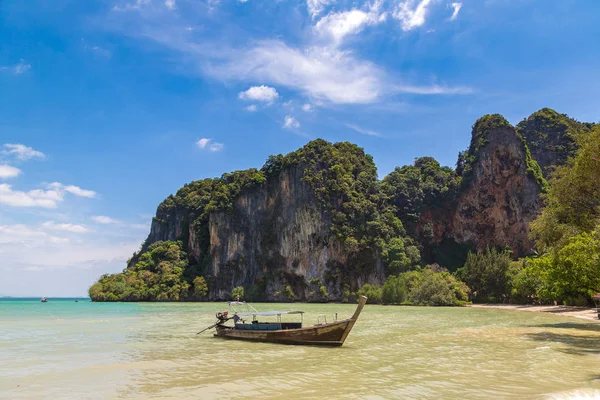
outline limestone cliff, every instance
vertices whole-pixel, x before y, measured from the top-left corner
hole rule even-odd
[[[191,183],[184,192],[168,198],[158,211],[145,246],[158,241],[173,241],[182,240],[195,273],[209,277],[211,299],[228,299],[233,287],[243,286],[258,299],[285,301],[292,300],[305,300],[322,301],[340,299],[344,281],[354,290],[366,283],[377,283],[384,279],[383,265],[377,253],[366,249],[367,259],[366,267],[355,268],[357,263],[353,253],[336,232],[331,215],[337,215],[335,208],[329,209],[326,204],[341,205],[345,202],[342,194],[334,195],[325,203],[318,198],[314,185],[308,182],[310,166],[303,162],[291,162],[273,169],[263,180],[246,185],[238,193],[230,194],[231,204],[227,207],[199,206],[192,197],[202,190]],[[218,190],[211,181],[211,196]],[[137,262],[137,256],[130,261],[130,267]],[[326,170],[328,165],[318,166]]]
[[[489,245],[502,247],[509,246],[515,256],[523,256],[531,251],[532,243],[528,237],[528,225],[539,213],[541,205],[539,196],[545,185],[538,165],[532,160],[522,139],[512,126],[499,115],[485,116],[474,124],[471,145],[468,150],[460,156],[458,165],[462,180],[461,189],[451,198],[446,199],[442,207],[426,205],[421,213],[417,233],[422,241],[426,238],[425,247],[428,247],[429,260],[456,267],[461,265],[469,249],[482,249]]]
[[[587,123],[582,123],[548,108],[543,108],[522,121],[517,126],[517,130],[524,139],[531,152],[532,157],[537,161],[542,168],[545,176],[548,176],[554,166],[563,165],[567,162],[568,158],[573,157],[577,148],[576,140],[576,136],[581,133],[585,134],[591,130],[593,124]]]
[[[188,261],[182,276],[190,283],[198,276],[205,277],[210,288],[207,299],[229,299],[233,287],[244,286],[248,299],[281,301],[300,300],[318,301],[339,300],[366,283],[382,283],[386,275],[434,262],[451,269],[461,266],[468,251],[490,245],[511,248],[515,257],[530,253],[532,245],[528,237],[528,225],[540,211],[540,194],[547,184],[523,137],[500,115],[486,115],[475,123],[469,148],[459,155],[456,170],[442,166],[430,156],[417,159],[415,165],[398,168],[380,182],[372,158],[357,146],[346,142],[332,144],[319,139],[288,155],[270,156],[262,170],[253,169],[226,174],[219,178],[190,182],[158,207],[149,235],[140,252],[129,261],[132,268],[152,243],[163,241],[180,241]],[[205,298],[190,290],[182,298],[193,299]],[[543,158],[545,154],[541,149],[538,155],[550,166],[557,157]]]

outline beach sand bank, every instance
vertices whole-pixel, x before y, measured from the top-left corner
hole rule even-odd
[[[477,308],[488,308],[510,310],[536,312],[541,312],[577,318],[584,319],[600,323],[597,312],[595,308],[568,306],[538,305],[522,305],[500,304],[474,304],[470,307]]]

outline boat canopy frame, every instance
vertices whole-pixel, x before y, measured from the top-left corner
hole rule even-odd
[[[242,317],[252,317],[253,321],[256,320],[256,316],[277,316],[278,322],[281,322],[281,315],[296,314],[300,314],[303,323],[303,317],[304,311],[291,310],[289,311],[260,311],[256,310],[253,306],[245,302],[236,301],[232,301],[227,303],[235,315]],[[236,307],[240,308],[245,306],[245,311],[239,311]]]

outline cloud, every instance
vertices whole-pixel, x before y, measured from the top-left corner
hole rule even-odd
[[[196,144],[200,149],[205,150],[205,149],[212,152],[216,152],[222,150],[224,146],[222,143],[218,143],[213,141],[213,139],[207,138],[200,138],[196,143]]]
[[[50,184],[49,183],[48,187],[56,190],[68,192],[79,197],[91,198],[95,198],[97,194],[95,191],[83,189],[77,186],[71,185],[64,185],[58,182],[54,182]]]
[[[428,11],[428,7],[432,0],[406,0],[406,1],[399,3],[392,16],[400,21],[402,30],[408,31],[421,26],[425,23]]]
[[[451,17],[450,18],[451,21],[455,20],[457,17],[462,6],[462,3],[455,2],[450,4],[450,5],[453,9],[453,12]]]
[[[244,108],[246,109],[246,110],[250,112],[254,112],[257,111],[257,106],[255,105],[250,105]]]
[[[58,231],[64,231],[74,233],[87,233],[91,230],[82,225],[73,224],[65,223],[57,223],[53,221],[47,221],[42,224],[42,228],[44,229]]]
[[[371,63],[355,59],[351,52],[347,52],[317,47],[312,47],[305,50],[294,49],[279,41],[263,41],[256,46],[247,50],[230,52],[223,63],[216,63],[208,67],[206,72],[218,78],[242,80],[262,80],[299,90],[314,98],[340,104],[369,103],[376,101],[382,92],[383,73]]]
[[[12,186],[8,184],[0,184],[0,204],[16,207],[29,207],[52,208],[56,208],[59,203],[63,201],[66,192],[81,197],[92,198],[96,196],[96,192],[89,190],[85,190],[73,185],[65,185],[55,182],[48,185],[46,190],[42,189],[36,189],[25,192],[23,191],[13,190]]]
[[[21,174],[21,170],[12,166],[4,164],[0,164],[0,179],[4,179],[13,178]]]
[[[130,3],[126,3],[122,5],[116,5],[111,9],[114,11],[122,11],[139,10],[144,6],[150,4],[150,0],[137,0],[134,2]],[[165,6],[167,1],[169,1],[170,0],[165,0]]]
[[[346,124],[347,127],[352,129],[359,133],[366,135],[371,136],[381,137],[382,136],[378,133],[377,132],[365,129],[362,128],[356,125],[350,124]]]
[[[0,184],[0,204],[16,207],[31,207],[52,208],[56,208],[58,203],[62,201],[64,196],[60,191],[54,190],[41,190],[39,189],[26,192],[18,191],[13,190],[11,185],[7,184]]]
[[[283,128],[290,129],[296,129],[300,127],[300,123],[293,117],[289,115],[286,115],[284,121]]]
[[[313,111],[313,108],[310,103],[309,105],[308,103],[302,106],[302,110],[306,112],[310,112]]]
[[[63,268],[91,268],[100,264],[105,265],[112,262],[116,262],[123,265],[127,259],[139,246],[139,242],[117,243],[105,242],[103,237],[87,232],[86,238],[77,238],[76,240],[54,235],[47,231],[58,232],[64,231],[73,233],[79,233],[77,227],[73,232],[73,226],[66,228],[72,230],[58,229],[50,229],[42,227],[33,227],[21,224],[15,225],[0,225],[0,252],[2,256],[0,263],[0,270],[13,267],[20,269],[39,270],[47,270]],[[70,224],[53,224],[46,224],[52,227],[69,226]]]
[[[164,2],[165,6],[171,10],[174,10],[176,7],[175,0],[165,0]]]
[[[17,64],[13,66],[0,66],[0,71],[9,71],[13,73],[15,75],[20,75],[30,70],[31,69],[31,65],[27,63],[22,59],[21,59],[18,64]]]
[[[308,8],[309,13],[313,19],[319,15],[324,9],[327,5],[331,4],[336,0],[306,0],[307,10]]]
[[[337,45],[342,41],[345,36],[359,33],[365,26],[374,25],[385,20],[386,14],[380,12],[382,1],[377,0],[365,11],[355,8],[349,11],[339,12],[332,12],[318,21],[313,29],[323,37],[328,37]]]
[[[32,241],[40,241],[40,237],[44,241],[48,240],[57,243],[64,242],[65,239],[53,237],[47,233],[39,230],[31,228],[23,224],[17,224],[13,225],[0,225],[0,244],[15,243],[24,243]]]
[[[260,101],[264,102],[271,103],[277,99],[279,95],[275,89],[268,86],[263,85],[259,86],[252,86],[247,90],[239,93],[239,98],[243,100],[251,100]]]
[[[17,158],[24,161],[34,158],[44,159],[45,155],[41,152],[29,147],[22,144],[4,144],[4,149],[1,153],[14,156]]]
[[[91,219],[95,222],[102,224],[116,224],[120,223],[120,221],[107,216],[92,216]]]

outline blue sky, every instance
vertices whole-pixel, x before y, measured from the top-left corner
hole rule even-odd
[[[432,156],[453,167],[458,152],[467,148],[472,123],[485,113],[503,113],[513,124],[540,108],[548,106],[582,121],[599,121],[600,109],[600,2],[593,0],[401,0],[346,1],[342,0],[120,0],[94,1],[56,0],[0,1],[0,295],[69,296],[86,294],[87,288],[101,273],[121,271],[127,259],[147,235],[151,218],[159,202],[189,181],[261,165],[270,154],[287,153],[316,138],[357,143],[374,156],[381,177],[418,156]]]

